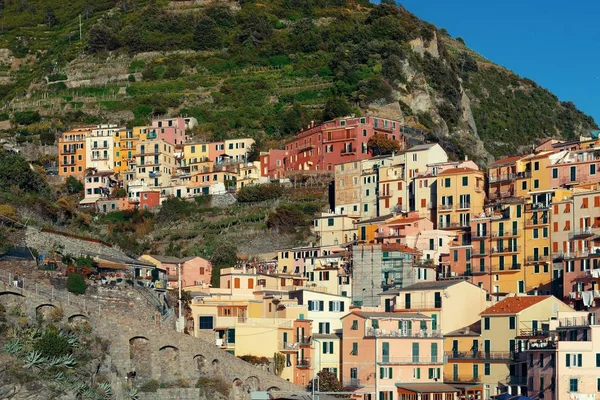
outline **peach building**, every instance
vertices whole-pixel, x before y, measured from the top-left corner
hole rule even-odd
[[[138,259],[147,261],[164,270],[166,270],[168,283],[169,288],[176,288],[178,284],[178,265],[181,264],[181,280],[183,288],[190,286],[196,286],[205,284],[209,284],[211,280],[212,266],[208,260],[196,256],[180,258],[168,256],[164,256],[145,254]]]
[[[86,138],[96,126],[85,126],[72,129],[67,132],[63,132],[58,139],[58,173],[64,180],[70,175],[82,181],[87,166],[86,161]]]

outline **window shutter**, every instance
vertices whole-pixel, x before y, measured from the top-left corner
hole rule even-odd
[[[433,379],[433,368],[429,368],[428,371],[428,377],[429,379]]]
[[[343,312],[344,312],[345,305],[343,301],[341,301],[340,304],[340,311]]]
[[[329,311],[332,312],[334,307],[333,306],[333,301],[329,301]]]
[[[441,378],[441,368],[437,368],[436,373],[437,371],[435,378],[439,378],[437,379]]]
[[[420,368],[417,368],[417,379],[420,379],[421,375],[420,372]]]
[[[384,372],[384,368],[382,367],[380,367],[380,379],[383,379]]]
[[[570,354],[566,354],[566,367],[570,367],[570,359],[571,355]]]
[[[388,378],[391,379],[392,379],[392,369],[390,366],[388,369]]]
[[[582,366],[582,354],[577,354],[577,366],[580,367]]]
[[[323,311],[324,309],[324,301],[319,301],[319,311]]]
[[[333,347],[334,343],[333,342],[329,342],[329,353],[332,354],[333,354],[334,350],[333,352]]]
[[[323,342],[322,345],[322,350],[323,354],[327,354],[327,342]]]
[[[313,303],[312,301],[308,301],[308,311],[312,311],[313,309]]]

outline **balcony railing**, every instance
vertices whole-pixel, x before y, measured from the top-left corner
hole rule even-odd
[[[472,239],[480,239],[487,238],[490,236],[490,232],[486,231],[480,232],[481,231],[477,231],[472,234]]]
[[[384,356],[376,361],[380,364],[443,364],[447,362],[447,357],[443,356],[425,356],[391,357]]]
[[[513,376],[509,376],[507,380],[506,381],[508,385],[515,386],[527,386],[527,377]]]
[[[531,256],[527,256],[527,261],[530,262],[547,262],[550,260],[550,256],[548,255],[535,255]]]
[[[453,204],[441,204],[443,205],[439,205],[438,208],[439,211],[449,211],[453,210]]]
[[[505,181],[513,180],[517,178],[517,175],[513,173],[509,173],[511,174],[504,174],[496,176],[490,176],[489,178],[489,182],[492,183],[500,182]]]
[[[519,246],[507,246],[509,247],[497,248],[492,248],[492,253],[506,253],[519,252],[521,251],[521,247]]]
[[[445,358],[452,360],[453,359],[476,360],[512,360],[514,357],[514,352],[496,352],[474,351],[446,351],[445,354]]]
[[[516,236],[520,236],[519,231],[517,230],[509,230],[507,231],[494,231],[492,234],[493,237],[505,237]]]
[[[457,207],[458,210],[462,210],[469,209],[471,205],[467,202],[462,202],[458,204]]]
[[[569,234],[569,240],[570,240],[591,236],[594,234],[593,230],[591,227],[587,227],[579,230],[574,230],[570,233]]]
[[[301,359],[298,359],[296,364],[297,368],[310,368],[311,365],[310,360],[309,358],[305,358]]]
[[[280,351],[297,351],[299,348],[299,343],[295,342],[281,342],[280,341],[279,346]]]
[[[434,309],[441,308],[442,304],[441,302],[437,302],[433,301],[427,302],[412,302],[405,304],[397,304],[395,308],[397,310],[415,310]]]
[[[361,382],[361,380],[357,378],[351,378],[348,380],[344,381],[344,385],[345,387],[356,388],[361,388],[365,387],[365,384]]]
[[[312,342],[312,337],[310,336],[306,336],[304,337],[298,338],[298,340],[297,341],[300,346],[310,346]]]
[[[409,338],[441,338],[442,336],[441,332],[437,330],[412,330],[408,329],[392,330],[388,330],[376,328],[367,328],[365,336],[370,337]]]
[[[542,202],[539,202],[535,203],[529,203],[525,205],[525,211],[532,211],[545,210],[549,208],[550,207],[549,203]]]
[[[527,219],[525,222],[525,226],[529,226],[544,225],[549,223],[549,219],[547,218],[539,218],[537,219]]]
[[[444,382],[465,383],[481,383],[482,381],[481,377],[479,376],[475,377],[471,375],[462,375],[444,374]]]

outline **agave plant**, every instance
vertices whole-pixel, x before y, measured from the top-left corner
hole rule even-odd
[[[82,397],[85,399],[94,399],[98,398],[98,396],[96,392],[91,388],[88,386],[86,386],[84,390],[81,393]]]
[[[67,380],[67,378],[64,372],[60,371],[56,373],[53,380],[59,383],[65,383]]]
[[[47,361],[45,357],[43,357],[41,353],[37,351],[31,351],[26,355],[25,359],[24,368],[28,369],[37,368],[41,368]]]
[[[113,393],[112,388],[109,382],[102,382],[98,384],[98,387],[102,393],[102,397],[105,398],[109,398],[111,397]]]
[[[70,390],[78,394],[83,393],[85,390],[87,386],[85,383],[78,381],[71,381],[70,384]]]
[[[139,395],[137,389],[133,388],[129,390],[125,394],[129,400],[139,400]]]
[[[74,333],[61,330],[59,333],[60,336],[66,337],[70,346],[74,348],[80,345],[79,337]]]
[[[12,339],[4,345],[4,351],[9,354],[13,355],[19,352],[22,348],[22,346],[19,339]]]

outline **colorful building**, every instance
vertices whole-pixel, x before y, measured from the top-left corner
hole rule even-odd
[[[92,130],[96,126],[85,126],[70,130],[61,134],[58,139],[58,173],[63,179],[72,176],[82,181],[87,167],[86,160],[87,149],[86,144],[86,138],[90,135]]]

